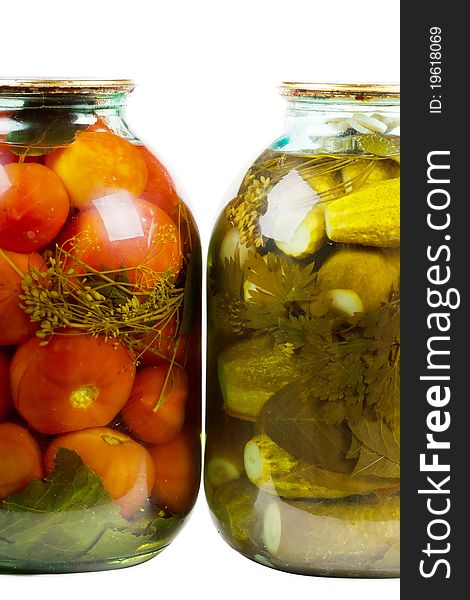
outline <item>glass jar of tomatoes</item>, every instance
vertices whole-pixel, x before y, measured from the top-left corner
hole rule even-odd
[[[172,540],[193,506],[198,488],[200,461],[200,248],[197,229],[188,208],[182,201],[168,172],[151,150],[136,138],[123,119],[124,102],[133,85],[131,81],[0,81],[0,571],[61,572],[109,569],[136,564],[154,556]]]
[[[206,496],[219,530],[228,542],[247,557],[278,569],[307,574],[386,577],[399,575],[399,431],[399,247],[400,243],[399,212],[400,160],[399,147],[399,92],[396,86],[365,85],[285,84],[281,91],[288,100],[286,132],[258,157],[245,175],[235,197],[222,212],[215,227],[209,251],[208,302],[207,439],[205,469]]]

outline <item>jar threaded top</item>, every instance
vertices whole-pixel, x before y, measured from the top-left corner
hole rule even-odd
[[[392,83],[329,83],[321,82],[317,83],[309,82],[283,82],[280,88],[281,95],[288,97],[297,97],[301,96],[323,98],[338,98],[354,100],[370,100],[382,98],[387,99],[400,98],[400,84]]]
[[[134,82],[129,79],[94,79],[90,78],[76,79],[67,79],[55,78],[47,79],[25,78],[17,78],[8,79],[0,78],[0,94],[26,94],[30,95],[59,94],[99,95],[120,94],[124,94],[132,92],[135,86]]]

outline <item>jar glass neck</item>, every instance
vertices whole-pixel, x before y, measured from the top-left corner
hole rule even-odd
[[[110,130],[128,139],[135,139],[132,133],[128,130],[124,117],[126,93],[119,93],[94,95],[90,94],[55,94],[0,94],[0,140],[4,139],[8,143],[13,143],[12,140],[18,137],[18,132],[30,131],[34,140],[33,131],[40,131],[45,128],[76,127],[81,130],[96,123],[97,119],[101,119]]]
[[[0,94],[0,111],[8,110],[33,109],[67,109],[71,111],[91,113],[104,110],[111,111],[118,114],[123,110],[127,96],[125,93],[116,93],[93,95],[89,94],[71,93],[36,94],[6,93]]]
[[[350,134],[378,133],[388,135],[399,135],[399,124],[400,114],[399,101],[395,98],[382,98],[364,101],[339,98],[328,99],[322,98],[298,96],[288,98],[287,108],[285,118],[284,136],[276,142],[276,148],[283,147],[287,150],[309,149],[314,150],[318,145],[318,140]]]

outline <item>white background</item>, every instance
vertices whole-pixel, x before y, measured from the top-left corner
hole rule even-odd
[[[0,76],[130,77],[139,84],[128,105],[128,120],[133,130],[156,150],[180,183],[198,221],[205,247],[213,221],[234,182],[256,154],[282,133],[284,107],[276,88],[282,80],[327,81],[399,81],[399,0],[184,0],[19,0],[0,3]],[[398,580],[353,580],[304,577],[277,572],[248,561],[227,546],[217,534],[201,495],[191,519],[171,546],[152,561],[130,569],[88,574],[44,576],[0,576],[0,595],[41,600],[97,598],[116,600],[149,596],[156,599],[203,597],[209,600],[306,598],[395,600],[400,597]]]

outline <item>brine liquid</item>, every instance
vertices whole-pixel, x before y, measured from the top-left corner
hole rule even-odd
[[[205,484],[210,508],[227,542],[252,559],[277,568],[304,573],[362,576],[397,576],[399,569],[399,192],[399,158],[368,155],[297,155],[267,150],[251,167],[238,193],[219,218],[210,246],[208,282],[208,384]]]
[[[63,572],[107,569],[136,564],[155,556],[172,541],[193,506],[198,491],[200,467],[200,249],[198,233],[188,209],[179,198],[168,173],[148,149],[114,133],[106,119],[89,114],[88,122],[75,119],[71,109],[51,108],[0,115],[0,421],[0,572]]]

